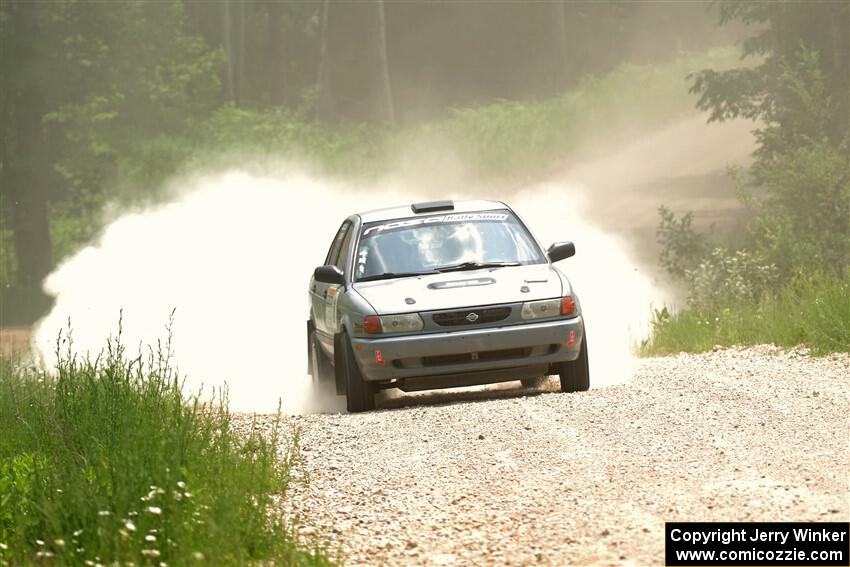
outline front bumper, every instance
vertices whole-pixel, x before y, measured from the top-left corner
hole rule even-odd
[[[565,361],[575,360],[579,355],[584,329],[582,317],[543,322],[532,322],[492,328],[379,338],[351,338],[356,360],[366,381],[376,381],[448,375],[514,368],[533,367],[547,369],[549,365]]]

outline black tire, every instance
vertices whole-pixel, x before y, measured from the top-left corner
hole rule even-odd
[[[587,345],[587,339],[586,334],[583,338],[579,356],[575,361],[564,362],[559,365],[559,373],[561,388],[561,392],[572,392],[587,391],[590,385],[589,376],[589,369]]]
[[[537,388],[542,386],[546,382],[547,378],[546,376],[542,376],[538,377],[521,379],[521,383],[524,388]]]
[[[309,342],[310,358],[310,362],[309,366],[314,386],[325,388],[330,388],[334,379],[333,368],[327,356],[322,349],[318,341],[315,329],[310,334]]]
[[[335,369],[338,374],[342,374],[346,388],[347,410],[351,413],[370,411],[374,409],[376,388],[375,384],[364,380],[356,361],[353,349],[350,341],[346,335],[342,333],[339,342],[342,352],[341,363]]]

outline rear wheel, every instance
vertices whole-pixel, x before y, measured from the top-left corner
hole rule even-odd
[[[587,338],[585,334],[583,338],[579,356],[576,360],[560,363],[559,368],[559,373],[561,388],[561,392],[572,392],[585,391],[589,389],[589,370],[587,346]]]
[[[342,350],[341,364],[336,367],[336,372],[341,373],[346,387],[347,408],[349,412],[354,413],[374,410],[374,401],[376,390],[375,384],[364,380],[356,361],[351,342],[344,333],[340,338]]]

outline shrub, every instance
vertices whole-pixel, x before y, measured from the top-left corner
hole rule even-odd
[[[716,309],[726,305],[757,301],[765,291],[775,288],[778,272],[774,264],[764,264],[762,260],[745,250],[731,252],[724,248],[716,248],[694,268],[685,270],[684,277],[688,286],[688,303],[697,308],[706,311]]]

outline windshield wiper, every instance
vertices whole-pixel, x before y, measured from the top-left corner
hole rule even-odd
[[[520,262],[480,262],[468,261],[459,264],[441,267],[436,269],[439,272],[463,271],[487,268],[491,268],[515,266],[519,266]]]
[[[410,277],[413,277],[439,273],[436,271],[425,271],[421,272],[387,272],[379,274],[364,276],[357,279],[358,282],[374,281],[379,280]]]

